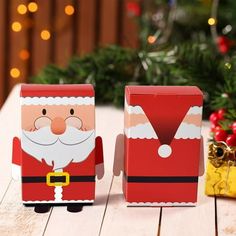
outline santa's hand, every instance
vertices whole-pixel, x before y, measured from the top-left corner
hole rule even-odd
[[[113,173],[115,176],[119,176],[122,170],[123,172],[124,170],[124,136],[123,134],[119,134],[116,139],[115,150],[114,158],[113,169]]]
[[[98,180],[102,179],[104,175],[104,164],[102,163],[98,164],[96,166],[96,173]]]
[[[21,167],[19,165],[13,164],[12,165],[12,178],[15,180],[19,180],[21,176]]]

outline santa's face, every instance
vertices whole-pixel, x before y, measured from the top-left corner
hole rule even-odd
[[[40,161],[44,159],[48,165],[53,166],[53,170],[62,169],[71,162],[81,162],[85,160],[94,148],[95,144],[94,119],[94,105],[22,105],[22,147],[25,152]]]

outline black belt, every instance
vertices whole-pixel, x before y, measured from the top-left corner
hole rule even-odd
[[[31,177],[22,176],[22,183],[46,183],[46,176],[29,176]],[[95,182],[95,176],[70,176],[69,178],[70,182]],[[61,182],[66,182],[66,177],[64,176],[51,176],[50,178],[50,182],[52,183]]]
[[[128,176],[125,174],[124,173],[124,178],[125,178],[127,182],[132,183],[197,183],[198,181],[198,176]]]

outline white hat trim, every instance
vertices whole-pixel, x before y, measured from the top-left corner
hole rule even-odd
[[[128,105],[126,98],[125,99],[125,109],[127,110],[128,114],[145,114],[142,108],[140,107],[142,106],[134,106]]]
[[[152,126],[149,122],[142,124],[138,124],[138,125],[127,128],[125,128],[124,132],[128,138],[137,139],[156,139],[158,138]]]
[[[95,100],[94,97],[21,97],[21,105],[93,105],[95,104]]]
[[[204,107],[200,106],[194,106],[190,107],[190,108],[187,114],[188,115],[196,115],[200,114],[201,116],[202,112],[202,108]]]
[[[148,121],[147,123],[141,124],[127,128],[126,127],[124,131],[125,135],[129,138],[136,139],[158,139],[158,138],[152,126]],[[200,139],[201,137],[201,127],[197,126],[193,124],[189,124],[182,122],[179,127],[174,137],[174,139]]]

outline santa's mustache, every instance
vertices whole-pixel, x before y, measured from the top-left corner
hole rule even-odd
[[[76,128],[71,126],[67,126],[66,131],[62,134],[60,135],[52,134],[50,126],[47,126],[35,131],[27,131],[23,130],[23,135],[32,142],[39,145],[45,146],[49,146],[59,142],[65,145],[76,145],[85,141],[94,133],[94,130],[86,131],[82,131]]]

